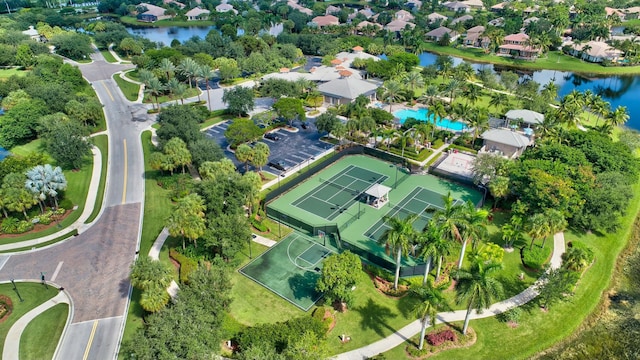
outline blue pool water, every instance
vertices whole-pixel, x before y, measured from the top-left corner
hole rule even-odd
[[[414,118],[418,120],[425,121],[434,122],[434,115],[428,116],[426,108],[421,108],[417,110],[409,109],[404,109],[394,112],[394,116],[400,120],[400,124],[403,124],[407,118]],[[443,119],[437,118],[435,122],[436,126],[447,129],[453,131],[463,131],[466,127],[463,123],[459,122],[455,122],[445,118]]]
[[[10,152],[1,147],[0,148],[0,161],[1,161],[6,157],[10,155]]]

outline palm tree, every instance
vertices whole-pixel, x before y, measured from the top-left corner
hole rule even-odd
[[[430,105],[434,103],[435,99],[440,95],[440,91],[437,85],[427,85],[423,93],[418,99],[419,102],[426,105]]]
[[[139,78],[142,83],[146,86],[148,86],[149,82],[152,78],[155,78],[155,76],[151,71],[144,69],[140,69],[138,73]]]
[[[547,217],[544,213],[537,213],[530,217],[528,224],[528,228],[527,233],[531,237],[530,250],[533,248],[533,244],[537,239],[547,237],[551,233],[551,229]]]
[[[417,88],[422,88],[424,85],[424,80],[420,72],[415,70],[408,73],[404,76],[403,81],[406,87],[410,90],[412,100],[415,96],[415,92]]]
[[[425,332],[428,324],[434,325],[436,320],[437,313],[443,311],[450,311],[451,307],[444,293],[449,284],[445,283],[435,286],[431,280],[422,286],[411,290],[412,294],[417,297],[419,302],[414,306],[413,311],[422,322],[419,345],[419,349],[422,350],[424,345]]]
[[[426,261],[424,275],[422,284],[426,286],[428,279],[428,275],[431,269],[433,257],[438,255],[438,250],[436,246],[438,239],[441,235],[440,228],[436,226],[431,226],[427,225],[423,232],[418,234],[416,240],[420,247],[419,248],[417,256],[425,261]]]
[[[185,58],[181,60],[179,68],[182,73],[186,76],[187,76],[189,84],[189,87],[192,88],[192,79],[197,73],[200,65],[191,58]]]
[[[56,209],[58,207],[57,198],[58,192],[67,189],[67,182],[61,168],[57,167],[54,168],[49,164],[35,166],[26,172],[27,179],[24,186],[36,197],[37,197],[40,203],[41,210],[44,214],[44,201],[48,198],[54,201]]]
[[[203,235],[206,228],[204,217],[206,208],[204,201],[200,195],[193,193],[177,200],[175,209],[167,220],[166,225],[171,236],[181,236],[183,249],[185,248],[185,237],[193,241],[197,248],[197,238]]]
[[[476,85],[470,84],[470,85],[466,87],[463,93],[467,101],[467,103],[475,104],[479,99],[482,93],[482,91],[480,87]]]
[[[153,313],[157,312],[161,310],[166,306],[169,301],[170,297],[166,289],[159,286],[153,286],[143,291],[141,295],[140,301],[140,305],[145,311]]]
[[[549,230],[549,235],[551,235],[564,231],[568,225],[564,215],[560,211],[553,209],[547,209],[544,213],[546,218]],[[544,248],[546,241],[547,235],[543,239],[542,247]]]
[[[509,187],[510,183],[510,179],[505,176],[497,176],[490,181],[487,185],[489,191],[494,199],[493,209],[496,209],[499,199],[505,198],[509,193],[510,189]]]
[[[414,126],[414,130],[417,136],[419,136],[423,145],[430,138],[430,134],[434,131],[435,126],[433,123],[429,122],[422,122],[415,125]]]
[[[507,95],[503,93],[499,93],[495,92],[491,94],[491,98],[489,102],[489,105],[494,107],[498,112],[504,112],[504,108],[508,107],[509,105],[509,99]]]
[[[407,131],[403,133],[399,133],[399,137],[395,140],[400,143],[401,149],[401,157],[405,158],[404,157],[404,152],[406,148],[406,146],[410,144],[410,143],[413,139],[411,135],[410,133],[409,135],[409,130],[407,130]]]
[[[458,269],[456,273],[457,278],[456,289],[456,301],[458,304],[467,303],[467,309],[462,332],[465,336],[467,331],[471,313],[474,309],[479,313],[486,309],[494,302],[504,295],[503,285],[499,280],[491,275],[502,268],[501,264],[495,263],[490,263],[486,264],[478,261],[472,263],[469,269]]]
[[[455,97],[456,94],[461,91],[462,84],[461,80],[453,79],[447,83],[443,91],[448,94],[449,94],[449,100],[450,98],[449,104],[453,104]]]
[[[464,206],[456,203],[450,193],[443,197],[443,204],[441,210],[435,211],[432,218],[433,222],[438,226],[442,228],[442,238],[443,238],[451,242],[458,242],[463,244],[460,258],[463,258],[465,250],[466,240],[463,236],[463,231],[465,230],[467,218],[466,210]]]
[[[154,97],[156,106],[157,110],[158,108],[158,112],[160,111],[159,96],[161,96],[164,90],[165,90],[165,86],[162,84],[158,78],[154,77],[155,78],[150,79],[148,85],[145,86],[144,92],[149,94],[149,95]]]
[[[212,71],[213,71],[211,67],[205,64],[198,66],[197,72],[197,76],[202,79],[204,80],[207,92],[208,108],[211,112],[211,110],[210,91],[209,93],[210,88],[209,79],[210,79],[212,75]],[[200,101],[200,91],[198,91],[198,101]]]
[[[172,79],[172,75],[175,73],[176,67],[171,60],[167,58],[163,58],[160,63],[159,68],[159,69],[162,73],[166,75],[167,81],[169,81]]]
[[[488,110],[485,108],[475,108],[468,114],[466,121],[469,127],[473,129],[473,139],[472,144],[474,144],[478,136],[485,131],[489,129],[489,119]]]
[[[428,109],[428,113],[430,113],[433,124],[437,126],[438,121],[440,121],[445,118],[447,114],[447,110],[443,103],[441,102],[436,102],[432,107]]]
[[[178,88],[180,84],[179,80],[175,78],[173,78],[167,82],[166,88],[168,89],[170,98],[174,98],[176,94],[175,93],[176,89],[179,92]],[[176,99],[176,106],[177,104],[177,97]]]
[[[384,244],[387,249],[396,253],[396,266],[394,282],[394,290],[397,290],[398,286],[402,256],[407,254],[411,245],[415,242],[416,236],[416,232],[413,227],[413,223],[416,219],[418,215],[414,214],[404,219],[389,217],[384,217],[385,222],[389,227],[378,241],[379,244]]]
[[[394,80],[388,80],[383,86],[384,91],[382,96],[384,100],[388,102],[390,107],[388,112],[392,112],[392,106],[394,102],[399,102],[404,100],[403,90],[401,84]]]
[[[618,106],[615,110],[611,111],[608,115],[606,119],[608,123],[612,125],[614,127],[621,125],[627,122],[629,118],[629,116],[627,112],[627,108],[624,106]]]
[[[552,81],[551,80],[546,84],[544,85],[542,90],[541,93],[547,102],[550,102],[557,98],[558,88],[556,84]]]
[[[470,201],[468,201],[463,205],[464,221],[464,225],[462,233],[463,239],[461,253],[459,259],[458,268],[461,268],[465,253],[467,243],[470,241],[473,249],[477,249],[478,243],[484,239],[487,235],[487,230],[486,225],[489,213],[486,209],[478,208]]]
[[[608,117],[608,115],[611,111],[609,102],[606,101],[599,96],[597,96],[596,99],[592,105],[592,111],[597,115],[596,126],[598,126],[599,120],[603,117]]]

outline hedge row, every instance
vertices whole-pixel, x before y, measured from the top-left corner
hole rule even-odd
[[[170,249],[169,256],[180,264],[179,279],[181,283],[188,283],[189,278],[190,274],[194,272],[197,268],[198,263],[194,260],[185,256],[174,249]]]

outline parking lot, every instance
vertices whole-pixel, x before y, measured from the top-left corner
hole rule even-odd
[[[299,130],[296,132],[291,132],[283,129],[279,129],[271,132],[279,139],[275,140],[263,138],[259,141],[266,143],[270,149],[269,163],[274,164],[279,164],[274,167],[267,165],[262,169],[275,174],[279,174],[306,162],[314,160],[316,156],[333,147],[333,145],[319,140],[321,136],[312,121],[308,123],[307,129],[303,129],[300,121],[293,124]],[[226,156],[232,160],[236,165],[240,165],[234,154],[227,149],[228,143],[224,135],[224,133],[231,121],[227,121],[216,125],[206,130],[205,133],[208,137],[219,144],[224,150]],[[245,167],[239,166],[239,170],[243,172]]]

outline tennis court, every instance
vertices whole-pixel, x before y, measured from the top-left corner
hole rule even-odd
[[[362,194],[374,184],[384,182],[388,177],[382,174],[353,165],[352,164],[328,179],[316,178],[321,184],[296,200],[291,204],[294,206],[330,221],[334,220],[338,216],[356,202]]]
[[[443,195],[421,187],[416,187],[397,204],[389,209],[385,216],[388,217],[394,217],[404,219],[414,214],[418,215],[417,219],[414,221],[413,226],[417,231],[422,231],[426,226],[431,218],[433,210],[443,210],[444,202]],[[382,218],[381,218],[368,229],[363,235],[377,242],[382,236],[386,230],[390,228]],[[462,201],[456,200],[454,204],[460,203]]]
[[[275,293],[304,311],[308,310],[320,299],[321,294],[315,291],[315,287],[318,280],[324,259],[334,253],[332,250],[324,246],[318,238],[313,238],[297,233],[293,233],[279,242],[257,258],[239,270],[244,275]]]

